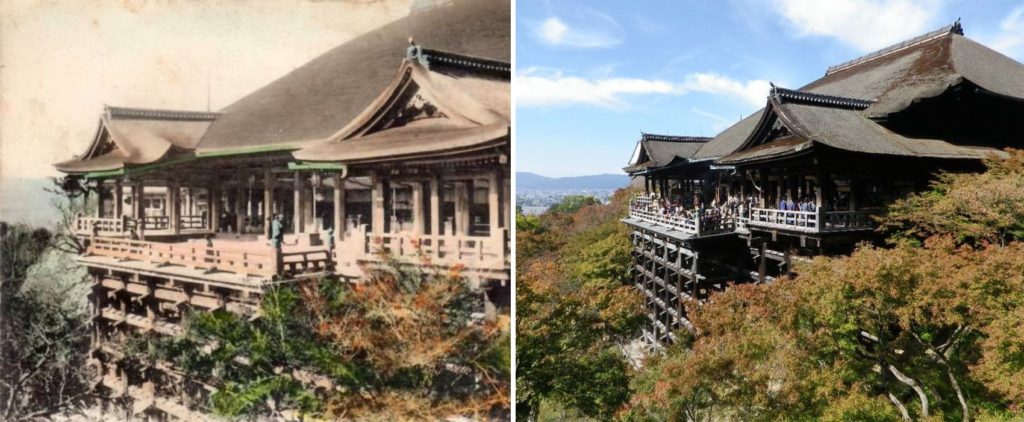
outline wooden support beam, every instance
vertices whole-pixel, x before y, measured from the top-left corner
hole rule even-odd
[[[180,233],[180,213],[181,209],[180,186],[177,179],[172,179],[170,183],[169,190],[170,197],[169,204],[170,211],[169,216],[169,224],[172,233],[176,235]]]
[[[293,232],[297,234],[304,232],[303,211],[303,203],[302,199],[303,195],[303,187],[302,172],[297,171],[293,173]]]
[[[245,206],[246,196],[246,188],[245,183],[246,175],[240,171],[238,174],[238,187],[234,203],[234,208],[236,216],[235,226],[236,230],[236,233],[244,233],[245,225],[245,218],[246,210]]]
[[[492,238],[497,239],[501,231],[499,211],[501,206],[499,191],[499,169],[494,169],[488,176],[488,194],[489,216],[488,222],[489,224],[489,231]]]
[[[263,178],[264,184],[263,207],[263,218],[264,234],[267,239],[269,239],[271,234],[271,224],[273,217],[274,188],[276,181],[275,175],[268,166],[264,170]]]
[[[332,176],[334,188],[333,193],[333,204],[334,202],[333,219],[334,235],[336,239],[340,240],[344,237],[344,233],[346,229],[345,224],[345,181],[341,177],[340,173],[334,173]]]
[[[431,234],[436,236],[441,234],[440,216],[440,210],[441,194],[442,190],[440,176],[434,175],[430,183],[430,220]]]
[[[385,223],[385,193],[384,178],[378,175],[374,175],[370,177],[372,182],[371,202],[372,210],[371,217],[372,232],[375,237],[383,236]]]
[[[113,213],[114,213],[113,217],[118,219],[122,218],[123,214],[123,189],[121,180],[115,180],[114,195]]]
[[[423,184],[419,181],[414,181],[412,184],[412,195],[411,200],[412,204],[413,224],[413,234],[418,235],[422,235],[424,232],[424,227],[425,223],[423,201]]]
[[[453,231],[459,236],[463,236],[468,234],[469,210],[469,203],[471,199],[469,190],[467,186],[467,182],[459,181],[455,183],[455,214]]]

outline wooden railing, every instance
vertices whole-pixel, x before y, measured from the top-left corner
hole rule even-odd
[[[432,263],[443,264],[461,263],[473,266],[486,266],[503,267],[508,261],[511,254],[508,248],[507,231],[503,229],[499,235],[486,237],[413,234],[408,232],[379,234],[367,233],[365,254],[375,254],[384,250],[397,257],[416,257],[429,258]]]
[[[94,234],[105,236],[120,236],[128,232],[131,228],[129,219],[125,218],[109,218],[87,217],[79,213],[74,223],[74,231],[76,234],[86,236]]]
[[[731,217],[720,215],[714,215],[710,212],[706,212],[701,218],[688,218],[682,215],[664,214],[656,209],[655,199],[644,194],[633,198],[630,203],[629,216],[633,218],[683,233],[690,236],[700,236],[735,231],[735,220]]]
[[[167,216],[145,216],[142,218],[143,224],[143,228],[148,231],[149,230],[165,230],[170,229],[170,218]]]
[[[872,229],[876,226],[872,217],[876,211],[872,210],[860,210],[858,211],[833,211],[825,213],[825,230],[849,230]]]
[[[203,215],[182,215],[179,219],[179,227],[182,229],[202,229],[207,228],[206,224],[206,220]]]
[[[752,208],[748,225],[758,227],[764,227],[785,229],[810,232],[819,232],[819,220],[820,214],[816,211],[795,211],[761,208]]]
[[[143,216],[141,231],[139,225],[139,220],[126,216],[119,218],[106,218],[88,217],[79,213],[74,222],[74,232],[79,235],[88,236],[95,234],[101,236],[127,237],[134,230],[145,232],[164,231],[171,230],[170,217],[166,216]],[[179,218],[179,230],[197,230],[208,229],[208,223],[209,219],[202,215],[184,215]]]
[[[289,273],[326,270],[332,266],[331,256],[326,249],[310,248],[301,250],[281,251],[270,246],[238,245],[223,244],[208,246],[201,242],[163,243],[114,238],[95,238],[89,246],[87,254],[105,256],[129,260],[145,261],[160,265],[178,265],[191,268],[210,271],[225,271],[241,274],[267,277]]]
[[[849,211],[795,211],[759,208],[752,208],[749,220],[746,224],[755,227],[773,228],[816,233],[836,231],[869,230],[874,228],[871,210]]]
[[[734,231],[738,228],[755,227],[780,229],[814,233],[845,231],[870,230],[875,227],[871,216],[875,210],[841,211],[794,211],[763,208],[752,208],[744,215],[734,216],[718,215],[708,212],[701,217],[698,225],[698,218],[687,218],[683,216],[663,213],[657,209],[656,199],[646,196],[637,196],[630,201],[629,216],[636,219],[683,233],[690,236],[699,236]]]

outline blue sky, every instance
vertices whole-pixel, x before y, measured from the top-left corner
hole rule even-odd
[[[797,88],[823,75],[826,68],[954,22],[960,16],[966,36],[1024,62],[1024,1],[908,0],[846,0],[616,1],[570,1],[518,0],[516,4],[516,72],[514,88],[517,104],[516,171],[529,171],[552,177],[621,172],[641,131],[662,134],[712,136],[764,105],[770,81],[781,87]]]

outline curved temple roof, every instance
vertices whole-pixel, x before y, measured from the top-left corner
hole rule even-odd
[[[412,46],[409,56],[388,88],[365,110],[345,127],[326,141],[309,146],[293,153],[296,159],[304,161],[338,161],[348,163],[399,160],[425,154],[451,154],[475,151],[507,143],[510,130],[510,66],[506,63],[476,59]]]
[[[128,165],[140,165],[153,163],[172,155],[193,150],[207,129],[219,114],[207,112],[161,110],[111,107],[107,106],[101,118],[99,128],[93,142],[81,156],[53,165],[60,171],[73,174],[106,171],[116,171]]]
[[[680,160],[691,160],[699,149],[713,138],[707,137],[677,136],[642,133],[641,138],[638,142],[639,153],[631,164],[623,169],[627,173],[633,174],[669,165]]]
[[[843,127],[854,131],[852,125],[886,139],[897,135],[872,121],[903,110],[917,99],[938,96],[952,86],[968,81],[990,92],[1024,100],[1024,65],[963,36],[960,24],[954,24],[913,39],[831,68],[824,76],[797,90],[787,90],[789,95],[820,94],[854,101],[842,105],[848,109],[864,106],[862,111],[843,112],[838,110],[825,111],[793,106],[785,106],[799,111],[789,111],[795,121],[811,122],[816,121],[825,123],[824,114],[832,113],[837,120],[820,130],[834,132]],[[765,109],[761,109],[720,133],[695,154],[695,159],[716,159],[727,156],[741,148],[762,119]],[[908,150],[915,155],[979,156],[977,147],[958,146],[941,141],[900,137],[916,146]],[[841,141],[842,145],[866,143],[858,149],[878,150],[877,142],[862,136]],[[824,139],[836,137],[820,136]],[[759,155],[769,154],[763,151]]]
[[[442,5],[421,10],[348,41],[230,105],[219,113],[134,109],[108,107],[92,144],[82,156],[54,165],[59,171],[75,174],[117,171],[127,166],[167,162],[173,158],[189,159],[197,157],[294,150],[332,139],[362,115],[394,82],[395,68],[406,65],[410,39],[439,50],[417,48],[415,58],[428,72],[435,85],[449,91],[474,90],[488,93],[475,96],[475,101],[505,120],[504,129],[508,132],[508,82],[511,34],[510,0],[453,0]],[[494,87],[493,74],[504,74],[505,81]],[[486,77],[462,77],[468,74],[481,75]],[[359,145],[361,155],[368,146]],[[386,143],[374,143],[385,148]]]
[[[799,101],[787,100],[785,96],[773,95],[758,126],[771,125],[776,118],[794,134],[760,144],[754,139],[760,131],[751,132],[751,137],[740,150],[717,161],[723,164],[735,164],[778,157],[798,153],[817,144],[822,144],[835,148],[859,153],[954,159],[983,159],[993,155],[1003,155],[1001,151],[992,148],[955,145],[942,140],[905,137],[889,130],[866,117],[856,108],[851,108],[835,103],[835,98],[806,93]],[[840,99],[843,104],[858,103],[856,99]],[[817,96],[818,100],[806,100]]]
[[[369,106],[392,82],[395,70],[404,61],[410,37],[420,44],[441,50],[508,63],[511,54],[510,5],[509,0],[457,0],[449,4],[415,13],[360,36],[337,47],[264,87],[226,107],[221,117],[210,128],[198,146],[199,155],[216,152],[276,149],[294,149],[326,139],[347,125]]]

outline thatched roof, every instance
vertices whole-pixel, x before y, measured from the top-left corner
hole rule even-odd
[[[865,116],[875,118],[904,110],[913,100],[938,96],[950,87],[968,81],[988,91],[1007,96],[1024,99],[1024,65],[994,50],[964,37],[955,25],[902,48],[875,57],[869,56],[846,67],[832,70],[823,77],[801,88],[801,91],[873,100],[875,105],[865,110]]]
[[[955,145],[942,140],[905,137],[890,130],[863,115],[863,111],[874,106],[865,100],[841,98],[836,102],[837,97],[778,89],[770,98],[765,112],[741,150],[717,160],[723,164],[736,164],[798,154],[820,144],[834,148],[857,153],[952,159],[983,159],[992,155],[1002,155],[1002,151],[992,148]],[[765,129],[773,126],[778,119],[791,134],[765,143],[756,137],[764,136]]]
[[[511,53],[510,30],[510,4],[508,0],[457,0],[448,5],[440,6],[408,16],[360,36],[333,49],[275,81],[223,109],[223,114],[209,129],[197,148],[200,154],[236,150],[240,151],[271,148],[294,149],[326,139],[340,130],[367,108],[388,86],[405,57],[410,37],[419,45],[477,57],[509,62]]]
[[[633,174],[651,169],[667,166],[671,164],[693,159],[697,151],[709,141],[711,137],[677,136],[642,133],[641,138],[638,142],[639,154],[634,162],[623,169],[626,173]]]
[[[871,101],[871,105],[857,114],[872,119],[877,119],[903,110],[915,100],[937,96],[947,91],[950,87],[967,81],[993,93],[1011,97],[1024,99],[1024,65],[985,46],[964,37],[958,23],[830,68],[823,77],[802,87],[797,91]],[[763,108],[720,133],[696,154],[697,159],[712,159],[728,155],[741,147],[762,118]],[[865,142],[864,150],[875,150],[867,136],[860,136],[850,142]],[[821,130],[834,132],[848,123],[853,124],[853,120],[845,123],[838,121]],[[929,144],[925,139],[917,143]]]

